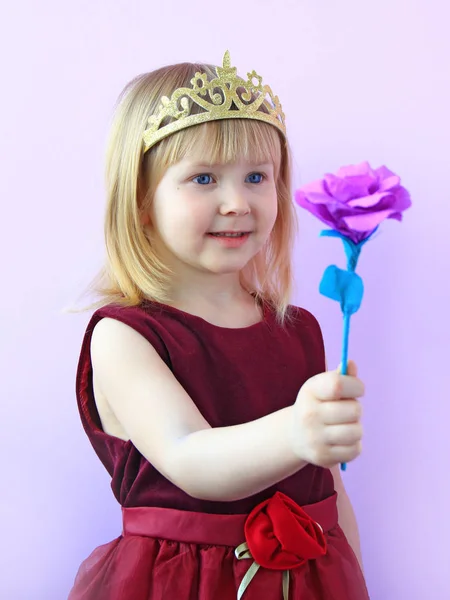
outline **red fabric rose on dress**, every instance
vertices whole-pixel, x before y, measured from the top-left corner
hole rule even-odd
[[[255,507],[248,517],[245,524],[245,534],[248,547],[255,562],[262,567],[273,570],[289,570],[300,566],[308,560],[315,559],[326,554],[327,548],[326,540],[321,527],[299,506],[293,500],[278,491],[274,496]]]

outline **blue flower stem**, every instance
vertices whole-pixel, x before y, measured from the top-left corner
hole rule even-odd
[[[346,376],[348,369],[348,350],[349,342],[350,322],[351,314],[344,311],[344,324],[342,348],[341,367],[341,373]],[[344,245],[347,257],[347,270],[350,272],[355,272],[361,250],[362,244],[356,245],[348,241]],[[341,470],[346,472],[347,465],[346,463],[341,463]]]
[[[348,352],[349,338],[350,324],[351,314],[344,314],[344,322],[343,341],[342,346],[341,365],[342,365],[341,369],[341,373],[346,376],[348,369]]]
[[[366,237],[359,241],[354,241],[344,234],[337,230],[331,229],[322,231],[320,235],[322,236],[340,238],[343,242],[345,253],[347,260],[347,271],[354,273],[356,269],[362,247],[376,233],[377,227]],[[362,288],[361,291],[361,296],[357,305],[352,307],[347,304],[346,290],[339,290],[341,302],[341,308],[344,319],[344,325],[341,364],[341,373],[346,376],[348,369],[348,351],[351,314],[359,309],[360,302],[362,299]],[[346,470],[346,463],[341,463],[342,472]],[[330,298],[337,300],[339,296],[329,295],[325,293]]]
[[[351,314],[344,314],[344,321],[343,342],[342,347],[341,368],[341,372],[343,375],[347,375],[348,365],[348,350],[349,340],[350,324]],[[346,463],[341,463],[341,470],[345,472],[347,467]]]

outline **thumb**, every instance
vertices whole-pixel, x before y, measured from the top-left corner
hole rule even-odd
[[[346,374],[353,377],[357,377],[358,371],[357,366],[355,362],[351,360],[349,360],[347,364],[347,372]],[[343,372],[342,371],[342,363],[341,363],[336,370],[339,373]]]

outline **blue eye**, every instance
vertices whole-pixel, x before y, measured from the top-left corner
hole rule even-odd
[[[246,179],[246,182],[254,184],[258,184],[262,182],[264,177],[263,174],[259,173],[253,173],[249,175],[248,175]]]
[[[197,183],[200,185],[206,185],[211,184],[213,180],[211,175],[206,174],[202,174],[193,178],[193,182]]]

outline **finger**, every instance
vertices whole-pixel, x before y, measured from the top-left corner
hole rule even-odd
[[[356,424],[334,425],[326,427],[324,431],[324,440],[327,445],[334,446],[353,446],[361,441],[363,433],[361,424],[355,423]]]
[[[319,415],[322,422],[326,425],[333,425],[355,423],[361,419],[362,413],[362,404],[356,400],[350,399],[344,399],[339,402],[333,401],[321,402],[319,406]]]
[[[342,463],[349,463],[360,455],[362,451],[362,446],[361,442],[360,442],[352,446],[331,446],[329,452],[330,460],[333,464]]]
[[[349,376],[340,375],[335,371],[331,371],[314,376],[305,383],[305,388],[319,400],[324,401],[340,400],[342,399],[357,398],[364,395],[364,385],[359,379]]]
[[[346,375],[357,377],[358,371],[356,363],[352,360],[347,361],[347,370]],[[337,371],[338,373],[342,373],[342,363],[338,366]]]

